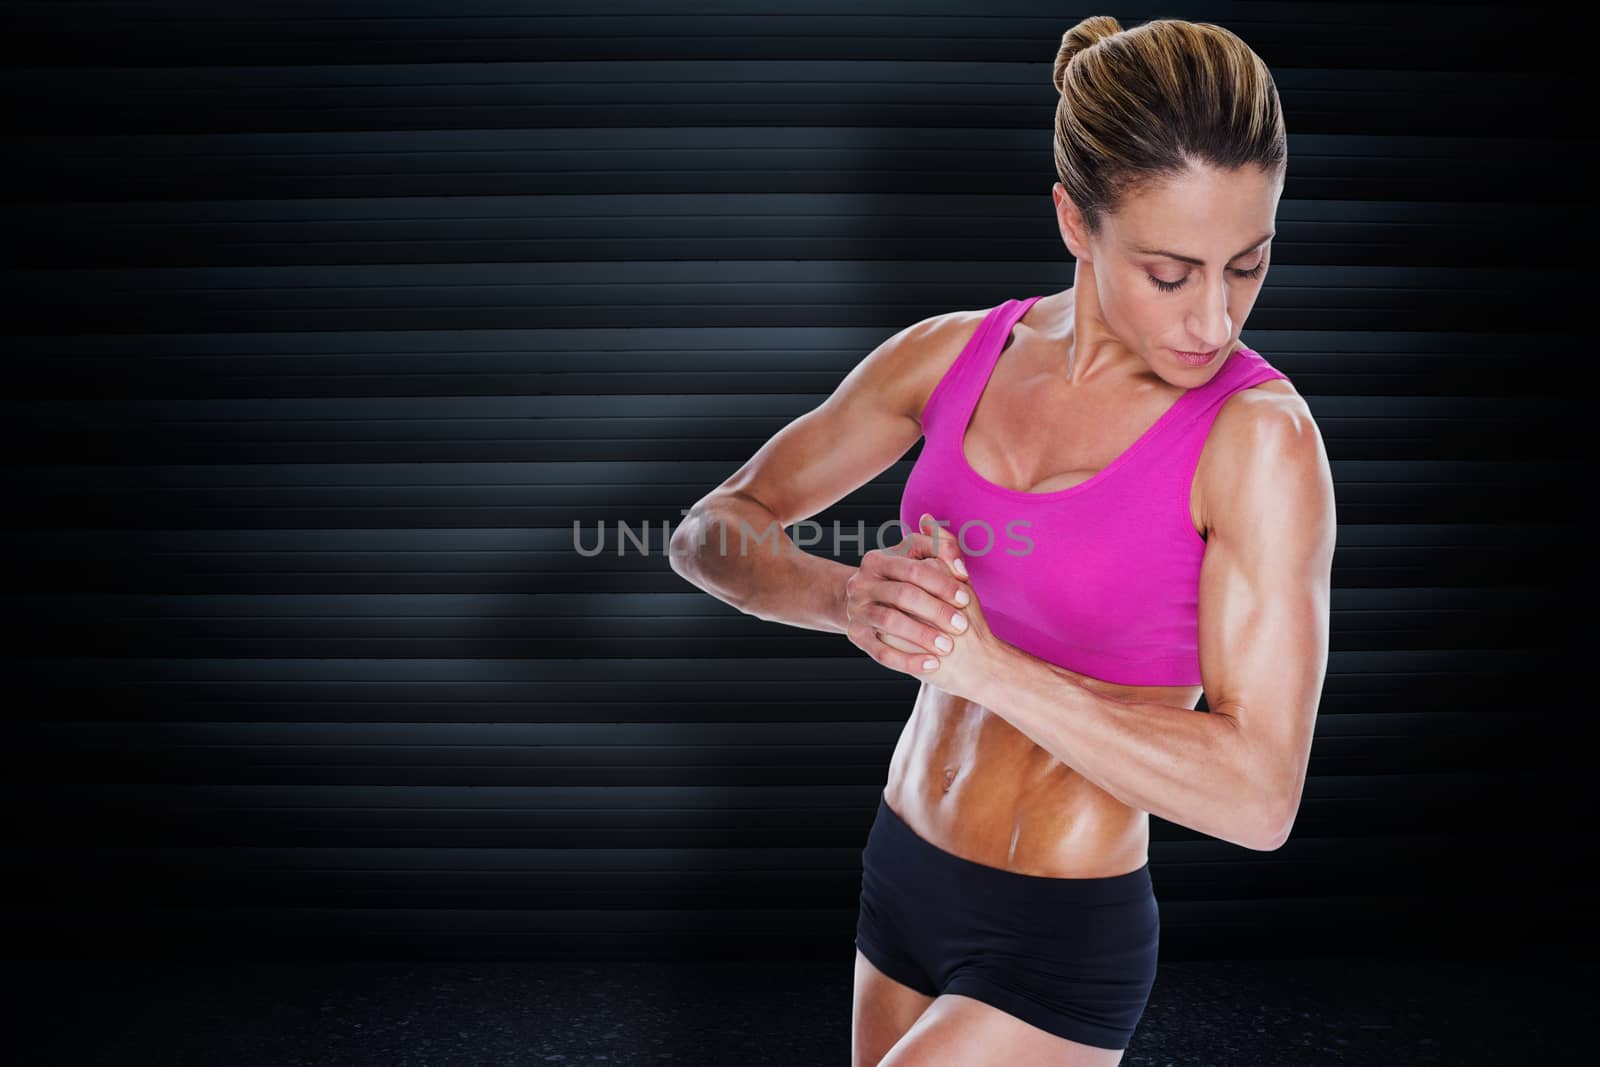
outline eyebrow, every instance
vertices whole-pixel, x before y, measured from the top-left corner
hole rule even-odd
[[[1163,256],[1200,266],[1205,266],[1204,260],[1161,249],[1149,249],[1140,247],[1133,250],[1137,253]],[[1229,261],[1244,255],[1275,236],[1275,230],[1259,238],[1244,249],[1230,257]]]

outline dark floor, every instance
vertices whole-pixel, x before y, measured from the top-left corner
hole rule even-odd
[[[248,963],[10,962],[12,1020],[7,1042],[11,1062],[33,1065],[284,1065],[422,1067],[557,1064],[848,1064],[851,960],[834,965],[452,962]],[[1161,1067],[1350,1064],[1578,1064],[1577,1033],[1590,998],[1588,967],[1526,960],[1416,962],[1399,959],[1321,959],[1306,961],[1163,962],[1147,1010],[1122,1064]]]

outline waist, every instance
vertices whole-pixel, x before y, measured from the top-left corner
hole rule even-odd
[[[1148,849],[1148,813],[1127,805],[1049,753],[993,711],[927,685],[903,729],[890,764],[885,800],[917,835],[938,848],[978,864],[1041,877],[1100,877],[1128,872],[1143,863]]]
[[[980,899],[1003,908],[1009,903],[1037,905],[1041,897],[1072,906],[1120,903],[1149,896],[1153,887],[1147,859],[1131,870],[1105,875],[1074,876],[1034,874],[988,865],[952,852],[923,837],[893,809],[886,791],[880,794],[877,813],[869,836],[868,847],[881,854],[895,855],[891,876],[924,894],[934,893],[958,899]]]

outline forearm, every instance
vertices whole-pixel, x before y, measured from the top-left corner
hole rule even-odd
[[[1269,850],[1281,845],[1270,785],[1250,758],[1238,720],[1219,710],[1209,714],[1159,702],[1123,700],[1087,689],[1073,674],[1014,646],[1003,644],[978,702],[1012,724],[1048,752],[1123,803],[1207,835],[1252,849]]]
[[[748,498],[722,494],[692,508],[672,535],[672,570],[696,586],[754,617],[808,629],[842,634],[848,631],[848,618],[845,606],[845,582],[858,568],[798,549],[768,509]]]

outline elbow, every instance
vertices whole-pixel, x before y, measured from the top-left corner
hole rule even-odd
[[[1258,851],[1270,852],[1278,850],[1286,843],[1292,830],[1297,806],[1275,799],[1262,805],[1250,836],[1250,847]]]
[[[1238,805],[1248,815],[1243,816],[1242,843],[1253,850],[1267,852],[1279,850],[1288,840],[1298,811],[1305,778],[1304,766],[1289,765],[1270,752],[1263,752],[1260,745],[1246,746],[1242,770],[1234,785],[1238,795],[1253,798],[1255,802]]]
[[[692,568],[696,547],[690,538],[683,535],[681,525],[668,540],[668,563],[672,571],[682,578],[693,583]]]
[[[708,512],[706,502],[702,500],[689,509],[683,522],[674,529],[667,542],[668,564],[672,571],[689,583],[707,591],[702,554],[707,542]]]
[[[691,585],[741,611],[749,613],[749,592],[743,585],[744,576],[728,563],[729,554],[720,553],[714,545],[721,545],[727,519],[711,513],[707,505],[697,502],[685,521],[674,530],[667,543],[668,563],[672,571]]]

